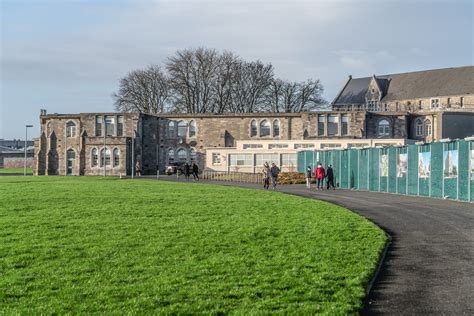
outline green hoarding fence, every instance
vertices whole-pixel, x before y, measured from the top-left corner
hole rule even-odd
[[[397,147],[369,148],[355,148],[339,150],[307,150],[298,152],[298,171],[303,173],[308,164],[314,170],[318,163],[322,163],[326,167],[331,164],[334,170],[335,184],[341,188],[373,191],[441,198],[472,202],[474,198],[474,142],[470,140],[457,140],[445,142],[437,142],[426,144]]]

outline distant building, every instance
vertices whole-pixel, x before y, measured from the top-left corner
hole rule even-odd
[[[222,115],[206,114],[164,114],[110,113],[48,114],[43,110],[41,116],[41,136],[35,140],[35,174],[108,175],[131,174],[133,156],[144,174],[155,174],[157,170],[163,171],[169,163],[195,162],[203,169],[231,171],[258,172],[264,161],[275,162],[287,171],[296,170],[296,152],[309,147],[314,149],[394,145],[403,145],[417,141],[429,142],[445,138],[461,138],[474,135],[474,66],[400,74],[349,79],[332,103],[332,110],[322,112],[227,114]]]
[[[2,147],[14,149],[23,149],[25,145],[25,141],[23,140],[16,139],[10,140],[0,139],[0,147]],[[27,141],[27,147],[30,147],[34,146],[34,141]]]
[[[16,149],[4,146],[0,146],[0,168],[15,168],[24,167],[25,157],[24,149]],[[34,148],[30,146],[27,150],[27,158],[26,162],[28,168],[33,167],[35,161],[33,157],[34,153]]]

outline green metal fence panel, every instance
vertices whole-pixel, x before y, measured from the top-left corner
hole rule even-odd
[[[397,148],[391,146],[388,150],[388,156],[389,154],[388,161],[388,192],[395,193],[397,192],[397,173],[396,175],[397,169],[397,162],[396,158],[397,154]]]
[[[388,192],[388,171],[389,163],[388,148],[381,148],[379,152],[379,180],[380,182],[379,187],[381,192]]]
[[[408,183],[407,179],[408,167],[408,154],[407,147],[400,147],[396,149],[396,192],[400,194],[407,194],[407,189]]]
[[[432,158],[431,155],[431,146],[428,144],[424,144],[419,147],[418,160],[419,161],[418,166],[418,191],[420,196],[430,196],[431,171],[432,164],[431,163]]]
[[[414,195],[418,195],[418,150],[419,152],[418,146],[414,145],[409,145],[408,148],[408,194]]]
[[[369,151],[369,180],[370,178],[369,186],[371,191],[378,191],[380,190],[379,167],[379,149],[375,148],[370,148]]]
[[[355,149],[349,149],[349,174],[350,180],[349,184],[351,189],[353,188],[358,189],[359,185],[358,184],[358,171],[359,157],[358,159],[359,150]]]
[[[471,152],[470,153],[471,142],[462,140],[458,142],[459,165],[458,176],[458,199],[464,201],[469,201],[469,192],[470,184],[469,184],[471,176],[470,173],[470,162],[474,157],[474,151],[471,159]],[[462,159],[462,157],[467,157],[467,159]]]
[[[474,142],[470,141],[469,144],[468,158],[469,162],[468,163],[469,165],[468,170],[469,168],[469,173],[468,190],[468,200],[470,201],[474,201]]]
[[[348,150],[345,150],[341,151],[341,164],[340,168],[341,172],[341,187],[346,189],[350,188],[349,185],[349,172],[348,165],[349,159],[349,154]]]
[[[430,174],[431,188],[430,193],[432,197],[439,197],[441,198],[446,195],[443,192],[443,184],[444,180],[443,173],[443,143],[433,143],[431,147],[431,170]]]
[[[359,189],[364,190],[369,190],[369,178],[368,180],[369,172],[368,173],[369,165],[369,151],[366,149],[362,149],[360,150],[359,151],[359,164],[358,168],[359,172]]]

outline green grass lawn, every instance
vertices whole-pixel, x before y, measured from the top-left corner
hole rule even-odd
[[[386,240],[384,232],[368,221],[342,208],[326,203],[273,192],[207,185],[164,182],[153,180],[127,180],[86,177],[0,177],[0,314],[103,313],[163,313],[213,313],[263,314],[274,313],[307,314],[317,313],[336,314],[357,313],[361,307],[365,287],[375,269]]]
[[[0,174],[23,174],[24,172],[24,168],[0,168]],[[27,174],[32,174],[32,169],[30,168],[26,168]]]

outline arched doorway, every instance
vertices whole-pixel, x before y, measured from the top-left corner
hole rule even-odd
[[[68,151],[67,149],[67,175],[74,175],[75,173],[74,167],[75,163],[75,152],[73,149],[69,149]]]

